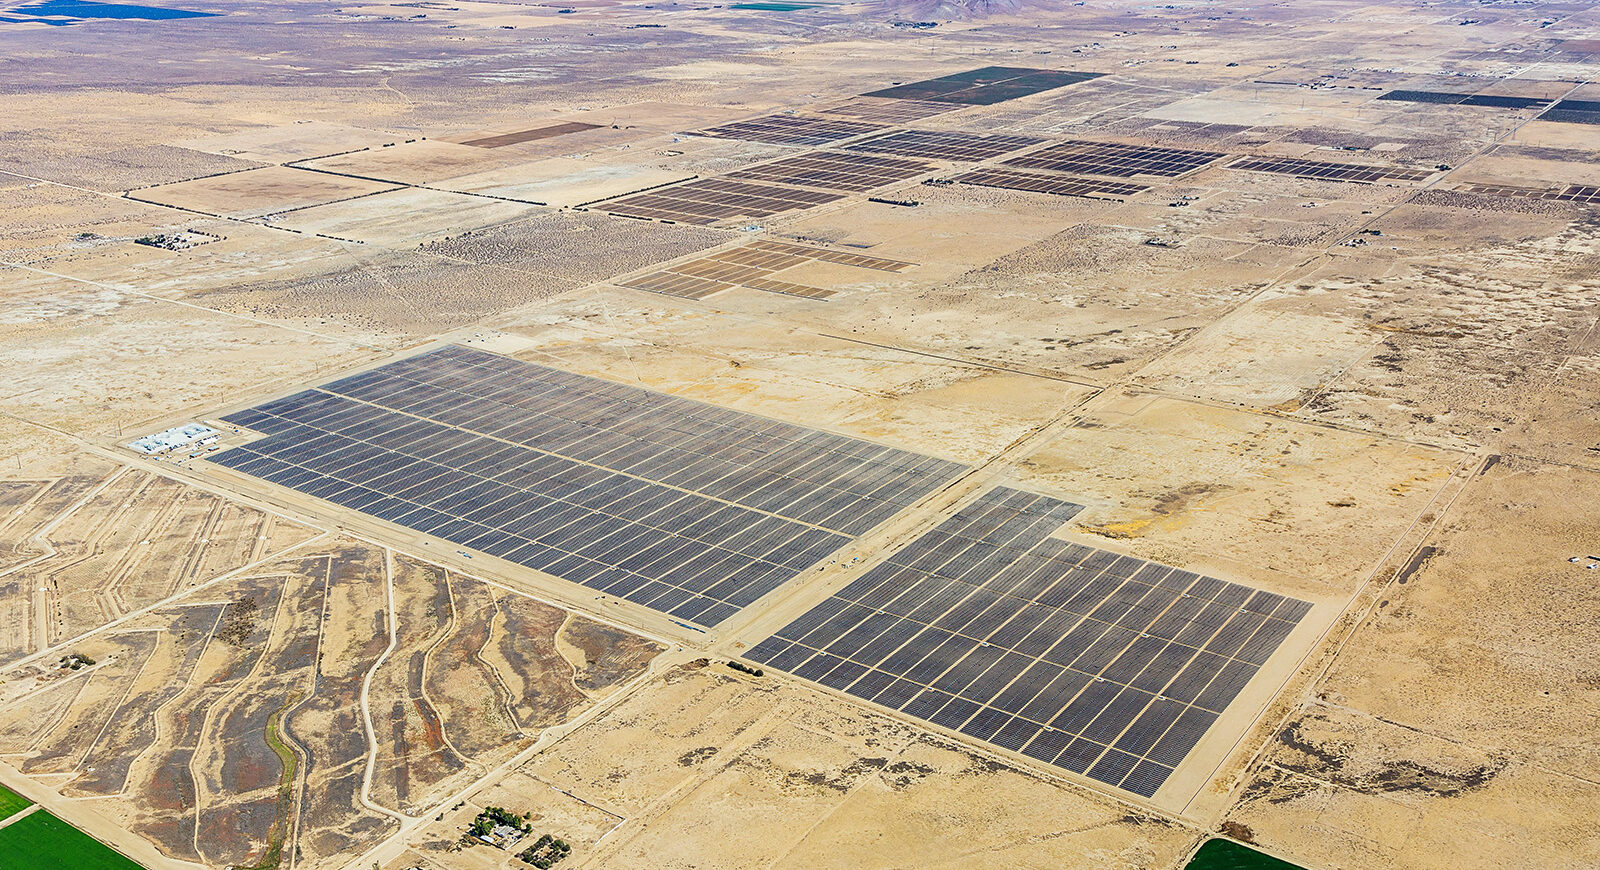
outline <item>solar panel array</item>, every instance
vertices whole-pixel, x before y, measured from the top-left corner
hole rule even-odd
[[[833,250],[766,240],[759,240],[737,248],[711,253],[702,258],[618,282],[622,286],[686,298],[702,299],[737,286],[812,299],[827,299],[834,291],[771,278],[774,273],[813,261],[820,261],[890,272],[901,272],[915,265],[910,263]]]
[[[1560,189],[1531,188],[1507,185],[1481,184],[1468,184],[1457,189],[1468,193],[1593,204],[1600,204],[1600,186],[1590,185],[1570,185]]]
[[[863,96],[973,105],[989,105],[1023,97],[1097,78],[1103,74],[1082,72],[993,66],[870,92]]]
[[[716,624],[965,470],[955,463],[458,346],[452,346],[394,362],[222,418],[268,436],[215,454],[212,462],[703,625]]]
[[[1016,171],[999,168],[983,168],[953,177],[953,181],[975,185],[1058,195],[1118,199],[1138,194],[1148,189],[1147,185],[1134,183]]]
[[[1227,167],[1231,169],[1280,174],[1337,181],[1372,182],[1391,180],[1416,182],[1425,180],[1434,173],[1428,171],[1357,164],[1326,162],[1294,158],[1271,157],[1261,158],[1250,157],[1236,161]]]
[[[959,105],[899,99],[891,99],[864,96],[854,98],[846,103],[821,110],[822,114],[840,115],[873,122],[900,123],[916,120],[960,109]]]
[[[627,196],[601,203],[597,207],[616,215],[707,225],[735,218],[762,218],[787,211],[812,207],[842,199],[842,194],[715,178],[696,180]]]
[[[485,148],[494,148],[549,138],[590,129],[598,129],[600,125],[578,122],[567,122],[549,126],[527,130],[479,138],[462,142],[463,145]]]
[[[1438,104],[1445,104],[1484,107],[1520,109],[1539,107],[1547,105],[1550,101],[1545,99],[1481,94],[1467,94],[1443,92],[1410,90],[1394,90],[1379,96],[1378,100]]]
[[[1600,125],[1600,101],[1566,99],[1558,102],[1538,118],[1540,120],[1591,125]]]
[[[887,134],[853,143],[848,146],[851,150],[953,161],[982,161],[1038,144],[1045,140],[1033,137],[994,134],[990,135],[951,131],[906,130]]]
[[[884,129],[882,125],[851,120],[777,114],[701,130],[702,135],[782,145],[823,145]]]
[[[1004,162],[1009,166],[1125,178],[1140,174],[1167,177],[1175,177],[1204,166],[1226,155],[1220,152],[1076,140],[1070,140]]]
[[[902,272],[914,267],[914,263],[848,252],[768,240],[760,240],[752,243],[744,249],[774,255],[784,255],[879,271]]]
[[[1152,796],[1311,608],[1306,602],[1050,537],[1080,506],[1003,487],[993,490],[749,651],[747,658],[1145,797]]]
[[[866,154],[851,154],[822,151],[815,151],[756,166],[730,174],[730,178],[768,181],[834,190],[858,192],[874,189],[925,173],[934,167],[924,162]]]

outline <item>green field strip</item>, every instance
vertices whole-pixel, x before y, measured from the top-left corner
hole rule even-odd
[[[1304,870],[1298,866],[1231,841],[1222,839],[1213,839],[1203,844],[1184,870]]]
[[[60,870],[65,867],[74,870],[143,870],[140,865],[46,811],[40,809],[0,829],[0,866],[8,870]]]
[[[0,820],[6,819],[31,806],[33,802],[0,784]]]

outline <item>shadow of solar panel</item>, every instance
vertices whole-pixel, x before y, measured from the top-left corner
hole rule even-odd
[[[779,670],[806,675],[777,663],[787,643],[798,640],[867,670],[841,691],[1106,783],[1144,797],[1152,797],[1222,711],[1232,702],[1311,609],[1305,602],[1127,556],[1060,541],[1049,536],[1081,507],[1004,487],[991,490],[755,647],[751,655]]]
[[[843,545],[870,523],[876,524],[942,485],[963,469],[953,463],[453,345],[395,362],[229,416],[270,435],[213,456],[217,465],[257,476],[703,625],[715,625]],[[857,605],[856,622],[875,612]]]
[[[1228,165],[1229,169],[1290,175],[1329,180],[1371,183],[1384,180],[1408,181],[1413,182],[1426,180],[1435,173],[1428,171],[1357,164],[1336,163],[1290,158],[1244,158]]]

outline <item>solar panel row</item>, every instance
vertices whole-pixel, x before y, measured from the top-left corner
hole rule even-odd
[[[982,161],[1038,144],[1044,140],[1028,136],[986,135],[965,132],[906,130],[866,139],[847,145],[850,150],[953,161]]]
[[[1536,98],[1479,94],[1467,94],[1443,92],[1410,90],[1394,90],[1379,96],[1378,100],[1438,104],[1446,104],[1485,107],[1520,109],[1541,107],[1549,104],[1549,100]]]
[[[1600,125],[1600,101],[1566,99],[1558,102],[1548,110],[1539,116],[1539,120],[1592,125]]]
[[[1095,73],[992,66],[870,92],[863,96],[975,105],[989,105],[1023,97],[1097,78],[1103,74]]]
[[[687,298],[702,299],[737,286],[798,297],[823,300],[835,294],[830,290],[771,278],[776,272],[813,261],[822,261],[882,271],[901,272],[915,265],[911,263],[789,243],[759,240],[737,248],[711,253],[700,259],[672,266],[667,269],[616,282],[623,286]]]
[[[713,178],[697,180],[628,196],[602,203],[598,207],[614,214],[703,225],[734,218],[761,218],[787,211],[815,206],[842,199],[841,194]]]
[[[1590,185],[1572,185],[1559,189],[1532,188],[1507,185],[1477,184],[1467,184],[1458,189],[1470,193],[1595,204],[1600,204],[1600,186]]]
[[[884,129],[881,125],[859,121],[780,114],[776,114],[701,130],[702,135],[784,145],[823,145]]]
[[[912,263],[823,248],[818,248],[768,240],[758,240],[749,246],[756,250],[784,254],[843,265],[889,272],[902,272],[917,265]]]
[[[228,422],[266,433],[267,437],[214,455],[213,462],[704,625],[715,625],[861,533],[952,478],[963,468],[954,463],[452,345],[224,417]]]
[[[1049,175],[996,168],[983,168],[953,177],[953,181],[975,185],[1067,196],[1119,199],[1135,195],[1148,189],[1148,185],[1055,175]]]
[[[1428,171],[1357,164],[1326,162],[1294,158],[1267,157],[1263,158],[1245,158],[1228,165],[1229,169],[1292,175],[1302,177],[1341,181],[1370,182],[1393,180],[1415,182],[1425,180],[1434,173]]]
[[[620,286],[684,298],[700,300],[734,288],[736,285],[707,278],[680,274],[666,271],[659,271],[619,281]]]
[[[753,648],[747,658],[1146,797],[1151,797],[1310,609],[1308,603],[1135,558],[1064,542],[1049,535],[1081,509],[1077,504],[998,487]]]
[[[461,142],[462,145],[486,148],[495,148],[535,141],[590,129],[599,129],[600,125],[578,122],[566,122],[539,128],[479,138]]]
[[[820,110],[825,114],[846,116],[862,120],[889,123],[900,123],[918,120],[935,115],[957,110],[962,107],[954,104],[926,102],[911,100],[860,96],[840,105]]]
[[[932,166],[923,162],[871,155],[816,151],[760,165],[733,173],[727,177],[742,179],[753,179],[820,188],[856,192],[866,191],[910,178],[928,171]]]
[[[1175,177],[1204,166],[1227,155],[1217,152],[1077,140],[1070,140],[1003,162],[1007,166],[1127,178],[1139,174]]]

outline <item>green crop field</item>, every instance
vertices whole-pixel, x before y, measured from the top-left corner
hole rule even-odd
[[[78,870],[141,870],[140,865],[108,847],[55,816],[40,810],[0,829],[0,866],[10,870],[58,870],[63,867]]]
[[[1228,840],[1215,839],[1205,842],[1184,870],[1303,870],[1297,866]]]
[[[0,820],[10,817],[31,805],[33,802],[0,784]]]

